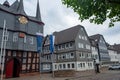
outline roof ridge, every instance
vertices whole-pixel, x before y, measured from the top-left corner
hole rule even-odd
[[[78,27],[81,27],[79,26],[84,27],[80,25],[77,25],[72,27],[59,31],[55,31],[54,33],[59,33],[65,31]]]

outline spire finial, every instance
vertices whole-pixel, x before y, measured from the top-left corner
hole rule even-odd
[[[41,21],[41,16],[40,11],[39,0],[37,0],[37,9],[36,14],[36,18]]]

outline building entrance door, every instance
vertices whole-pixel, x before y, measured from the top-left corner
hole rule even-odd
[[[10,78],[19,77],[21,67],[20,66],[20,62],[17,58],[13,58],[9,60],[6,65],[6,78]]]

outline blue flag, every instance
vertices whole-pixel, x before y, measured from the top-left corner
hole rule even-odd
[[[50,53],[52,54],[54,51],[54,36],[52,35],[49,36],[50,44]]]
[[[37,50],[38,54],[40,52],[42,52],[42,46],[43,38],[43,34],[41,33],[37,33]]]

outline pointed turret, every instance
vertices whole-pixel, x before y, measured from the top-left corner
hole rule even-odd
[[[16,11],[17,11],[19,4],[18,0],[17,0],[9,7],[15,10]]]
[[[37,7],[36,16],[37,20],[41,21],[41,16],[40,11],[39,0],[37,2]]]
[[[4,6],[9,7],[10,7],[10,5],[8,1],[6,0],[3,4]]]
[[[19,6],[18,9],[18,14],[25,15],[26,15],[25,11],[24,10],[23,0],[20,0]]]

